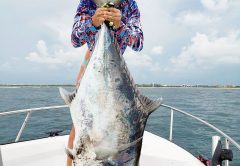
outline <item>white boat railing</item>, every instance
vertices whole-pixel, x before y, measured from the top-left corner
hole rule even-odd
[[[168,105],[163,104],[160,106],[162,106],[171,110],[171,113],[170,118],[171,116],[170,123],[170,129],[169,140],[172,141],[173,125],[173,117],[174,111],[177,112],[178,112],[194,119],[200,122],[214,130],[218,133],[223,137],[225,138],[225,147],[228,147],[230,142],[232,144],[240,151],[240,144],[239,144],[229,136],[225,133],[213,125],[191,114],[176,108]]]
[[[12,111],[4,112],[0,112],[0,117],[3,116],[16,114],[23,113],[27,113],[27,114],[18,133],[15,139],[15,142],[18,142],[21,136],[23,131],[25,128],[29,118],[30,118],[31,113],[37,111],[43,111],[52,109],[65,108],[69,106],[66,105],[62,105],[58,106],[52,106],[42,107],[34,108],[24,109]]]
[[[174,112],[177,112],[182,114],[186,116],[194,119],[198,121],[212,129],[221,135],[225,140],[225,148],[227,149],[229,148],[229,144],[230,144],[234,145],[240,152],[240,144],[239,144],[233,139],[221,130],[209,123],[204,120],[184,111],[168,105],[162,104],[161,105],[161,106],[167,108],[171,111],[170,120],[169,140],[172,141],[173,137],[173,132]],[[10,115],[22,113],[27,113],[27,114],[18,133],[16,137],[15,142],[18,142],[23,132],[30,117],[32,112],[38,111],[51,110],[59,110],[59,108],[66,108],[69,106],[65,105],[61,105],[57,106],[51,106],[34,108],[17,110],[13,111],[4,112],[0,112],[0,117]],[[228,162],[227,163],[226,161],[225,166],[228,166]]]

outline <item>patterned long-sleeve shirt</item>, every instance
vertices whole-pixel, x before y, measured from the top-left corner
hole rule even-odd
[[[122,17],[121,18],[121,26],[118,28],[111,31],[116,38],[120,49],[121,54],[123,54],[127,46],[131,47],[134,51],[141,51],[143,47],[143,42],[144,38],[143,37],[142,26],[140,20],[140,13],[137,4],[134,0],[122,0],[121,3],[115,5],[115,8],[120,9]],[[81,0],[77,8],[76,14],[74,18],[74,22],[71,37],[72,45],[75,47],[79,47],[87,43],[88,48],[92,51],[92,49],[95,43],[95,37],[97,33],[100,28],[95,27],[92,23],[92,17],[95,13],[97,6],[93,0]]]

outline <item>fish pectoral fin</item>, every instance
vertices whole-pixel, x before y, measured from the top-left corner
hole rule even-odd
[[[74,154],[73,150],[65,147],[65,151],[68,157],[71,157],[69,158],[74,159]]]
[[[70,106],[70,105],[76,94],[76,90],[72,92],[70,92],[65,89],[61,87],[59,87],[59,91],[62,98],[66,104]]]
[[[141,100],[144,105],[144,111],[145,109],[148,113],[149,114],[150,114],[158,108],[159,108],[162,103],[163,103],[163,99],[161,98],[156,99],[158,100],[152,100],[147,97],[143,95],[140,95]]]
[[[71,93],[69,91],[61,87],[59,87],[59,90],[60,94],[63,93]]]

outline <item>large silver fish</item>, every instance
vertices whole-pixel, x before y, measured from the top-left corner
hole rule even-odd
[[[137,166],[139,161],[142,144],[142,138],[147,120],[149,115],[161,105],[163,99],[158,99],[153,101],[146,97],[141,95],[130,74],[124,59],[116,42],[115,38],[110,31],[112,31],[104,24],[102,24],[101,28],[97,34],[96,39],[96,43],[91,53],[91,57],[88,64],[75,97],[70,104],[70,110],[72,119],[75,129],[75,136],[73,148],[72,150],[68,149],[68,153],[73,157],[73,163],[77,166]],[[60,87],[60,93],[66,93],[66,90]]]

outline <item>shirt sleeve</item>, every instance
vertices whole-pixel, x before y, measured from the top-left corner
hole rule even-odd
[[[87,1],[88,0],[81,0],[78,6],[75,17],[74,18],[74,22],[72,30],[71,38],[71,42],[74,47],[79,47],[87,43],[89,49],[91,50],[92,47],[91,47],[94,43],[94,39],[97,32],[98,32],[99,28],[94,26],[92,23],[92,19],[89,11],[90,5]]]
[[[125,44],[132,48],[133,50],[137,51],[141,51],[143,47],[143,43],[144,39],[142,30],[142,26],[140,20],[140,13],[136,2],[134,1],[136,0],[131,0],[130,6],[129,9],[130,10],[129,17],[126,24],[121,20],[121,26],[118,28],[114,30],[116,35],[117,41],[121,43],[121,45],[125,45]]]

